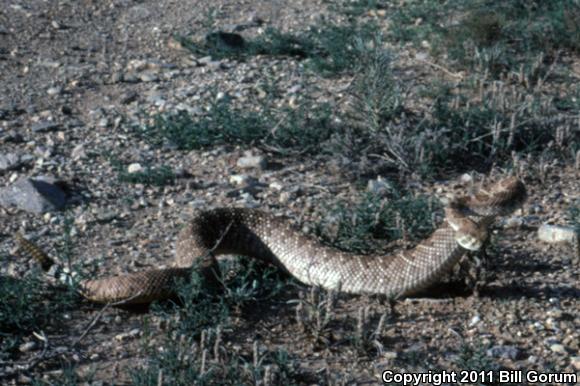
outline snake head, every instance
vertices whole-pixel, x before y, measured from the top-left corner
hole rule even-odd
[[[481,249],[488,236],[487,228],[496,217],[508,215],[520,207],[524,202],[527,196],[526,188],[522,181],[515,177],[510,177],[500,181],[486,189],[481,189],[476,195],[459,197],[450,201],[445,211],[447,222],[455,232],[455,239],[460,246],[466,249],[474,251]]]
[[[472,251],[477,251],[481,249],[488,237],[487,227],[485,223],[481,223],[479,224],[469,218],[458,215],[457,209],[447,208],[446,211],[446,221],[455,232],[454,238],[459,245],[465,249]]]
[[[482,216],[504,216],[510,214],[522,206],[527,198],[527,191],[523,182],[516,177],[509,177],[499,181],[486,189],[482,189],[473,196],[465,201],[465,205],[475,212]]]

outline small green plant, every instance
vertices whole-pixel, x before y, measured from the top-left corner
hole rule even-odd
[[[265,300],[281,292],[288,278],[282,275],[277,268],[270,266],[263,266],[252,259],[241,257],[231,260],[220,260],[218,271],[214,273],[218,278],[209,280],[207,275],[203,275],[199,265],[193,265],[189,280],[181,280],[176,283],[177,302],[160,302],[152,305],[152,311],[160,317],[171,320],[173,324],[173,330],[196,336],[204,329],[217,325],[228,326],[231,311],[243,309],[246,305]],[[224,278],[219,272],[228,272]]]
[[[243,144],[251,143],[264,137],[267,132],[267,125],[264,117],[254,112],[246,112],[233,109],[227,97],[219,100],[215,100],[210,107],[207,115],[199,118],[195,118],[183,111],[173,114],[160,114],[153,117],[154,122],[143,129],[142,134],[151,143],[159,145],[166,144],[182,150],[192,150],[222,143]]]
[[[164,166],[155,167],[147,166],[141,171],[131,173],[124,170],[118,171],[118,178],[120,182],[158,186],[163,186],[171,184],[175,181],[175,175],[169,166]]]
[[[405,133],[410,137],[416,138],[415,143],[408,143],[405,153],[416,169],[426,174],[437,169],[457,169],[457,167],[484,170],[497,163],[509,162],[514,152],[534,153],[544,150],[547,143],[553,143],[561,149],[569,145],[572,152],[574,147],[574,135],[570,129],[573,122],[569,117],[562,116],[558,119],[546,119],[546,117],[557,117],[559,113],[552,99],[540,93],[529,93],[516,87],[508,88],[503,84],[494,82],[490,84],[480,81],[477,91],[467,82],[460,87],[445,83],[433,86],[422,95],[434,99],[428,115]]]
[[[371,351],[377,352],[378,357],[382,355],[384,348],[382,341],[386,320],[387,322],[387,314],[383,313],[378,319],[373,317],[370,312],[368,307],[360,308],[357,315],[356,326],[352,338],[352,343],[357,350],[362,353],[367,354]]]
[[[568,217],[569,222],[573,225],[572,226],[576,227],[579,232],[580,230],[580,201],[579,201],[569,206],[567,218]]]
[[[339,2],[338,6],[338,10],[343,13],[350,16],[360,16],[368,13],[369,11],[374,10],[386,9],[389,6],[388,1],[382,0],[350,0],[348,1],[343,1]]]
[[[355,110],[358,114],[357,117],[372,134],[378,134],[382,131],[388,130],[389,123],[401,114],[403,107],[403,98],[401,88],[394,78],[392,71],[392,57],[390,53],[381,49],[381,40],[377,37],[375,44],[376,49],[370,50],[366,56],[361,57],[359,65],[353,86],[353,94],[355,98]]]
[[[105,155],[114,170],[117,174],[118,181],[124,183],[149,185],[158,186],[163,186],[173,184],[176,178],[175,174],[170,167],[164,165],[160,166],[155,166],[147,165],[139,171],[131,172],[127,171],[127,165],[121,161],[116,156],[110,155]]]
[[[412,240],[421,240],[434,230],[433,219],[433,210],[439,205],[434,205],[433,201],[424,197],[402,196],[397,194],[389,198],[382,198],[373,194],[364,194],[357,204],[339,202],[329,211],[329,215],[317,226],[316,231],[326,242],[344,250],[361,253],[369,253],[380,248],[384,241],[394,241],[404,236]]]
[[[225,290],[223,297],[226,304],[231,308],[241,309],[248,304],[252,304],[259,300],[264,300],[272,298],[279,294],[290,279],[274,266],[265,265],[259,262],[254,259],[241,256],[233,260],[226,260],[220,263],[220,270],[223,272],[236,272],[232,275],[222,282]]]
[[[181,150],[199,149],[222,144],[263,144],[282,153],[297,151],[305,153],[320,150],[322,143],[330,137],[334,130],[331,120],[331,111],[327,105],[320,105],[302,104],[295,108],[275,108],[271,103],[264,103],[260,111],[249,111],[232,107],[231,102],[225,98],[214,103],[204,117],[194,117],[185,112],[181,112],[174,114],[160,114],[153,117],[153,123],[144,127],[140,132],[143,137],[156,146],[168,145]]]
[[[73,287],[59,288],[49,288],[39,268],[34,270],[22,278],[16,278],[5,276],[0,276],[0,328],[0,358],[10,358],[16,353],[15,349],[22,341],[22,337],[29,334],[33,331],[51,330],[61,320],[65,311],[71,309],[80,300],[78,295]],[[64,222],[63,246],[59,249],[61,260],[70,262],[72,251],[72,242],[70,237],[72,222],[71,218],[65,215]]]
[[[365,153],[378,153],[393,166],[400,170],[409,171],[413,166],[413,162],[408,152],[411,145],[417,139],[412,135],[413,131],[398,122],[404,110],[404,98],[400,84],[396,81],[392,71],[392,58],[390,53],[382,49],[381,39],[377,36],[372,49],[368,49],[361,57],[352,88],[354,99],[350,122],[352,132],[349,136],[357,138],[357,145],[345,144],[348,149],[358,149],[363,148]]]
[[[370,22],[359,24],[352,20],[350,24],[342,25],[327,23],[323,23],[321,27],[311,27],[308,35],[311,36],[319,50],[316,54],[311,56],[309,66],[315,71],[325,76],[333,76],[345,73],[351,73],[356,70],[361,56],[366,55],[366,51],[374,49],[373,45],[379,32],[378,26]]]
[[[324,291],[319,288],[312,286],[307,296],[304,292],[300,292],[300,298],[296,301],[297,305],[295,310],[296,316],[296,321],[301,331],[306,333],[312,338],[314,342],[327,346],[329,342],[329,338],[331,334],[330,324],[334,317],[334,311],[336,294],[331,291]]]
[[[177,295],[177,302],[172,301],[168,302],[157,302],[152,304],[151,311],[159,317],[170,321],[173,330],[179,333],[189,334],[197,336],[203,329],[218,325],[227,325],[229,318],[230,310],[225,302],[218,292],[216,292],[214,283],[210,281],[208,277],[202,273],[201,264],[197,263],[192,268],[190,276],[188,280],[176,280],[175,287],[175,292]]]
[[[0,360],[12,358],[16,353],[16,349],[22,342],[22,337],[36,331],[54,328],[55,324],[61,319],[64,311],[72,308],[74,303],[78,301],[78,297],[71,291],[49,291],[39,273],[34,272],[21,279],[0,276],[0,292],[2,296],[0,300]]]
[[[43,286],[39,275],[30,275],[21,279],[17,279],[9,277],[0,276],[0,291],[2,294],[2,298],[0,302],[0,335],[6,335],[19,331],[30,331],[35,328],[46,324],[51,318],[52,307],[44,300]]]
[[[222,329],[218,325],[217,329],[205,329],[198,341],[190,336],[182,335],[170,340],[168,344],[161,347],[149,348],[149,361],[146,367],[135,369],[131,372],[132,383],[137,386],[160,385],[205,385],[226,384],[230,385],[257,384],[295,384],[298,374],[296,365],[285,351],[260,352],[258,341],[254,342],[252,358],[247,358],[242,355],[230,352],[223,345],[223,336]]]
[[[471,345],[467,343],[463,343],[460,348],[457,359],[455,363],[459,369],[464,370],[469,369],[477,372],[482,371],[497,370],[498,366],[486,353],[486,349],[480,344]]]

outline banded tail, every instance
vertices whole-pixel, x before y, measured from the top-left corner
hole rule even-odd
[[[20,233],[16,233],[14,237],[17,243],[20,250],[30,257],[34,258],[41,266],[44,271],[49,271],[55,263],[43,250],[34,243],[27,239]]]

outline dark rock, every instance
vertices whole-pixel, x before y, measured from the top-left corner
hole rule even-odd
[[[224,51],[229,52],[241,51],[245,46],[245,41],[241,34],[218,31],[206,35],[206,46],[212,50],[224,52]]]
[[[40,122],[33,124],[31,128],[33,132],[47,132],[56,130],[59,126],[59,124],[54,122],[46,121],[42,121],[44,122]]]
[[[133,102],[137,100],[138,99],[138,95],[136,92],[130,91],[128,92],[126,92],[121,95],[120,102],[123,104],[128,104]]]
[[[514,346],[507,345],[503,346],[494,346],[487,350],[486,354],[490,357],[507,359],[516,360],[520,357],[520,350]]]
[[[0,173],[11,170],[17,169],[21,164],[21,160],[19,155],[12,153],[8,153],[6,154],[0,154]]]
[[[0,205],[7,207],[14,206],[25,211],[38,214],[62,209],[65,205],[66,201],[66,196],[63,190],[57,186],[43,179],[21,179],[17,181],[12,185],[0,190]]]

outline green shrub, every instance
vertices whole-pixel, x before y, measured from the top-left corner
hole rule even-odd
[[[349,202],[339,202],[329,210],[329,214],[316,226],[316,232],[326,242],[344,250],[360,253],[369,253],[380,248],[385,241],[394,241],[405,236],[412,240],[422,240],[434,230],[433,217],[433,210],[436,205],[429,199],[424,197],[402,196],[396,194],[389,198],[382,198],[376,195],[368,193],[361,197],[355,205]]]
[[[290,108],[275,109],[271,104],[265,103],[259,112],[249,111],[232,107],[231,102],[224,98],[213,105],[206,115],[199,117],[194,117],[184,111],[174,114],[159,114],[153,117],[153,123],[144,127],[139,133],[148,141],[157,146],[167,145],[182,150],[199,149],[222,144],[258,145],[263,144],[282,152],[295,151],[305,152],[320,151],[322,143],[330,137],[333,132],[330,108],[326,105],[313,105],[303,104],[294,109]]]

